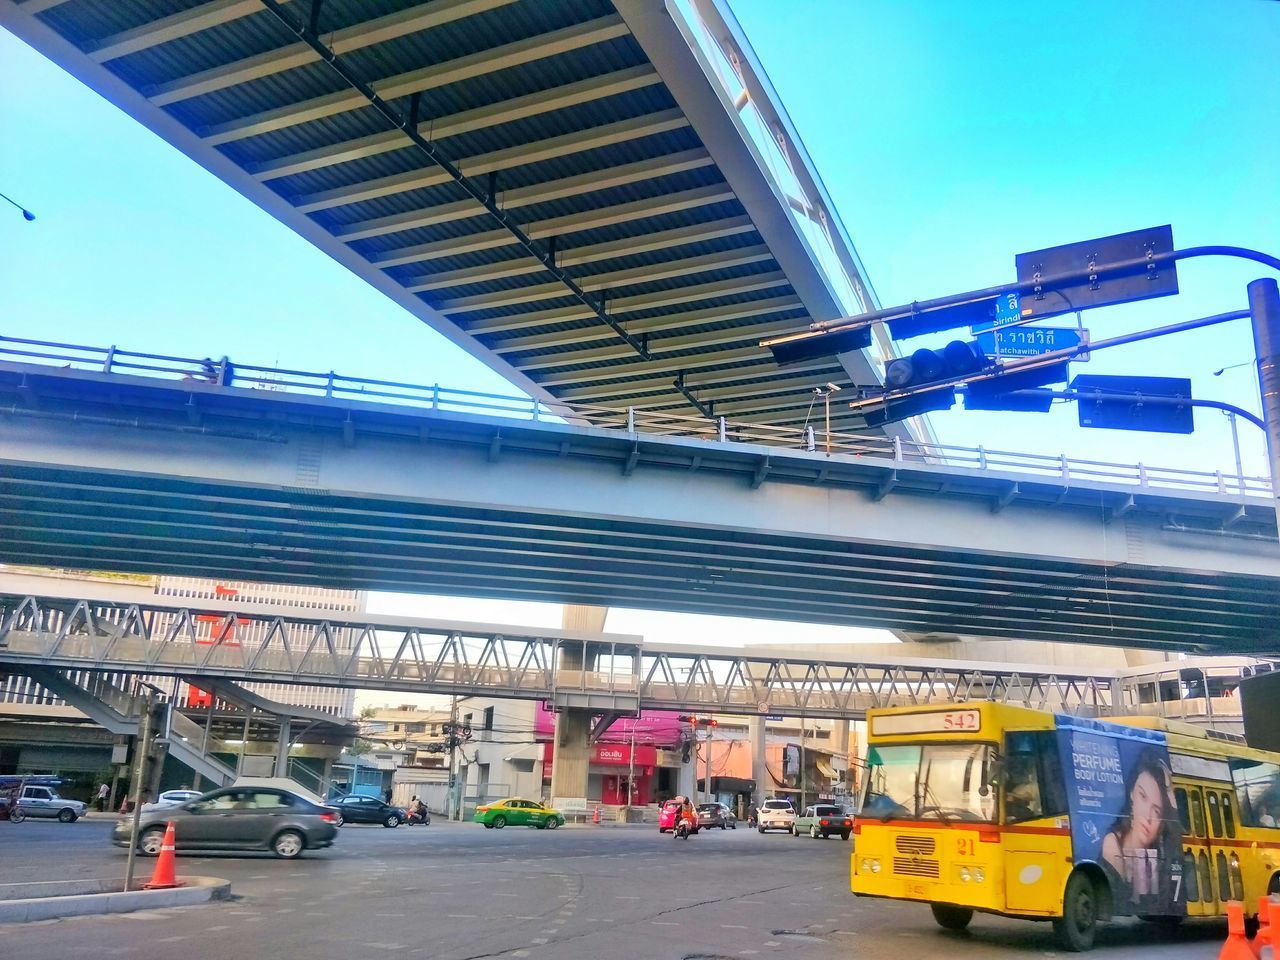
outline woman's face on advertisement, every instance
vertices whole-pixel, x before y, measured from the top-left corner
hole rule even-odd
[[[1164,799],[1159,782],[1152,774],[1144,772],[1138,776],[1133,786],[1131,794],[1132,808],[1132,841],[1138,846],[1149,847],[1154,843],[1160,827],[1164,808]]]

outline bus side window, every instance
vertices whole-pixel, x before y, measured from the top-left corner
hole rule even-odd
[[[1183,835],[1190,835],[1192,831],[1191,818],[1186,789],[1178,786],[1175,790],[1175,795],[1179,816],[1181,822]]]
[[[1225,835],[1229,838],[1236,838],[1236,822],[1230,793],[1224,791],[1221,794],[1221,803],[1222,815],[1224,823]]]
[[[1224,903],[1232,899],[1232,886],[1227,858],[1223,851],[1219,850],[1216,855],[1217,870],[1219,885],[1219,899]]]
[[[1185,849],[1183,857],[1183,875],[1186,891],[1186,899],[1188,903],[1200,902],[1199,884],[1197,872],[1195,854],[1189,849]]]
[[[1212,790],[1207,790],[1205,797],[1205,801],[1208,809],[1209,819],[1213,837],[1217,838],[1223,836],[1222,819],[1219,807],[1219,798],[1217,793]],[[1230,899],[1229,894],[1225,899]]]
[[[1015,823],[1044,817],[1035,736],[1029,733],[1011,732],[1006,735],[1004,767],[1002,779],[1006,823]]]
[[[1067,792],[1059,752],[1056,731],[1043,731],[1037,734],[1037,751],[1040,758],[1042,815],[1047,817],[1054,816],[1065,816],[1068,812]]]
[[[1205,820],[1201,797],[1197,790],[1190,795],[1191,809],[1192,831],[1196,837],[1206,837]]]

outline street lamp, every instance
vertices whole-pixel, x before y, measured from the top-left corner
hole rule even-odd
[[[824,387],[814,387],[814,394],[824,400],[825,418],[825,452],[829,456],[831,452],[830,396],[841,390],[841,386],[829,381]]]
[[[19,210],[26,221],[30,222],[36,219],[34,214],[24,207],[6,195],[0,193],[0,198],[6,201]]]

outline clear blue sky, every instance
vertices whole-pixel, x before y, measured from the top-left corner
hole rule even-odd
[[[860,0],[849,2],[733,0],[732,6],[812,156],[885,306],[1010,281],[1015,253],[1170,222],[1178,246],[1223,242],[1280,253],[1280,4],[1258,0],[1127,0],[1123,3]],[[1048,416],[953,411],[931,419],[941,439],[1156,463],[1231,466],[1229,434],[1221,414],[1197,411],[1197,433],[1191,438],[1079,429],[1072,404]],[[1196,396],[1258,408],[1252,370],[1212,371],[1254,355],[1246,321],[1100,354],[1076,372],[1190,376]],[[1215,259],[1182,265],[1179,297],[1086,312],[1083,317],[1094,338],[1245,307],[1244,285],[1266,269]],[[1254,470],[1265,471],[1260,433],[1246,424],[1241,429]]]
[[[1128,0],[1124,3],[756,0],[735,0],[734,8],[815,161],[885,305],[1009,281],[1018,251],[1172,222],[1178,244],[1231,243],[1280,252],[1280,123],[1280,4],[1253,0]],[[0,30],[0,188],[38,212],[35,224],[0,210],[0,333],[198,356],[227,353],[239,360],[506,391],[504,382],[55,67]],[[933,418],[944,441],[1211,469],[1232,464],[1225,421],[1215,413],[1197,413],[1197,433],[1191,438],[1079,430],[1072,406],[1047,416],[954,412]],[[1255,378],[1247,367],[1213,378],[1211,371],[1253,356],[1246,322],[1099,355],[1080,371],[1191,376],[1197,394],[1257,408]],[[1180,297],[1086,313],[1094,337],[1244,307],[1244,285],[1265,270],[1222,260],[1183,265]],[[1246,456],[1254,472],[1265,470],[1260,438],[1245,424]],[[610,629],[641,629],[639,621],[610,618]]]

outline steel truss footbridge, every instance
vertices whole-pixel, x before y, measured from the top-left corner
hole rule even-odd
[[[826,660],[820,654],[649,644],[634,636],[583,633],[364,614],[341,618],[319,617],[308,610],[224,601],[141,603],[95,598],[70,585],[58,596],[0,594],[0,667],[16,671],[100,671],[183,677],[198,682],[216,679],[366,688],[433,694],[543,700],[558,708],[591,709],[607,718],[649,710],[706,711],[745,715],[774,714],[820,718],[859,718],[870,708],[984,699],[1088,716],[1140,711],[1163,696],[1140,694],[1138,685],[1116,672],[893,658],[890,647],[881,660]],[[1214,691],[1219,698],[1243,675],[1271,665],[1244,661],[1229,668],[1231,682]],[[1200,676],[1198,697],[1207,697],[1212,682]],[[1179,687],[1178,664],[1161,666]]]

